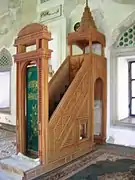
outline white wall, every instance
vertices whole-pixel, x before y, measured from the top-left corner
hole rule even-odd
[[[36,13],[36,0],[29,0],[28,2],[24,0],[22,2],[22,6],[17,12],[17,14],[14,14],[14,16],[6,16],[6,22],[5,23],[6,28],[9,29],[8,33],[1,36],[0,34],[0,50],[4,48],[5,48],[11,53],[12,59],[13,64],[11,70],[11,113],[9,114],[0,113],[0,122],[9,124],[16,125],[16,65],[14,62],[14,60],[13,55],[16,54],[16,49],[14,46],[14,41],[17,36],[17,34],[20,30],[21,29],[28,24],[31,23],[37,18]],[[8,22],[7,20],[13,20],[12,18],[14,18],[14,20],[12,26],[11,28],[10,25],[11,24],[6,23],[7,22]],[[1,32],[1,28],[0,26],[0,30]],[[15,13],[15,8],[14,11]],[[10,13],[12,14],[11,11]],[[7,11],[6,13],[8,13]],[[1,22],[1,18],[0,20]]]
[[[110,73],[113,69],[115,75],[117,75],[117,69],[115,69],[115,62],[116,60],[111,53],[111,48],[109,47],[110,39],[112,38],[111,36],[111,32],[131,13],[135,8],[135,6],[127,5],[121,5],[116,3],[116,4],[110,1],[106,0],[105,0],[101,8],[103,10],[104,14],[104,17],[108,28],[107,32],[108,31],[110,32],[110,36],[106,36],[107,43],[106,52],[105,54],[107,58],[107,142],[111,143],[124,145],[127,146],[135,147],[135,142],[133,137],[135,136],[135,132],[133,129],[129,129],[126,127],[116,127],[112,125],[112,121],[113,122],[119,119],[117,115],[118,114],[111,114],[111,101],[114,97],[110,93],[111,83],[113,83],[112,78]],[[117,102],[115,102],[115,105],[117,109]],[[114,62],[110,62],[110,58],[112,61]],[[108,35],[107,33],[105,34]],[[115,93],[114,96],[116,95]]]
[[[104,13],[105,19],[108,26],[110,30],[110,32],[118,26],[116,25],[119,25],[133,10],[134,12],[135,6],[135,5],[130,5],[130,4],[128,5],[116,3],[113,1],[107,0],[103,0],[105,1],[101,4],[101,8]]]
[[[42,4],[43,5],[39,4],[39,6],[35,5],[37,0],[29,0],[29,2],[25,1],[22,1],[22,7],[20,13],[18,17],[16,17],[16,21],[13,29],[10,29],[9,33],[8,33],[0,38],[0,50],[4,47],[8,49],[12,56],[16,53],[16,49],[13,45],[18,32],[25,26],[33,22],[39,22],[39,13],[47,8],[46,3]],[[53,60],[52,58],[53,63],[53,67],[56,72],[57,69],[65,58],[66,56],[66,20],[67,19],[62,16],[59,20],[59,18],[45,23],[48,27],[51,32],[52,30],[52,35],[54,38],[50,44],[50,49],[52,48],[54,51],[53,56],[52,54]],[[14,57],[13,59],[13,63],[11,71],[11,112],[10,114],[6,114],[0,113],[0,122],[9,124],[16,125],[16,66],[14,62]],[[51,2],[48,3],[48,7],[52,7],[60,4],[64,1],[55,1],[55,3],[51,1]],[[8,29],[8,25],[7,23],[7,27]]]
[[[52,36],[53,39],[49,42],[49,47],[52,51],[53,50],[51,58],[49,62],[52,66],[52,70],[53,69],[55,73],[56,71],[59,67],[61,63],[65,60],[66,56],[66,22],[67,24],[66,19],[63,14],[63,10],[62,9],[62,14],[60,17],[52,18],[51,20],[51,18],[45,21],[40,22],[40,13],[46,10],[51,10],[51,9],[61,5],[63,5],[64,0],[60,0],[52,1],[52,0],[45,2],[47,3],[40,4],[40,1],[38,0],[37,11],[37,22],[39,22],[45,25],[47,25],[49,31],[51,32]]]
[[[129,98],[128,94],[129,96],[128,92],[129,91],[128,74],[128,65],[127,58],[125,57],[120,57],[116,60],[118,61],[117,76],[118,79],[117,80],[118,84],[117,88],[117,92],[118,102],[117,100],[118,106],[118,120],[121,120],[128,117],[129,113],[129,109],[128,107],[129,101],[128,96]]]
[[[52,51],[53,50],[51,58],[51,60],[50,60],[54,71],[56,72],[56,71],[59,67],[61,63],[65,60],[66,54],[66,20],[65,18],[61,18],[61,19],[53,21],[54,22],[48,22],[50,23],[43,22],[44,24],[48,26],[48,30],[51,32],[53,40],[52,39],[49,43],[49,47]]]

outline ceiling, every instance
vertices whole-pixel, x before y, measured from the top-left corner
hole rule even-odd
[[[8,13],[8,11],[10,8],[13,9],[19,6],[19,5],[21,1],[22,0],[0,0],[0,15],[4,15],[7,11]]]
[[[135,4],[135,0],[112,0],[115,2],[122,4]]]
[[[8,11],[8,1],[10,0],[0,0],[0,14],[2,14]]]

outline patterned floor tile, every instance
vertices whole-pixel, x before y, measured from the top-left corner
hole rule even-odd
[[[3,130],[4,129],[0,129],[0,159],[2,159],[16,153],[16,138],[15,133]]]

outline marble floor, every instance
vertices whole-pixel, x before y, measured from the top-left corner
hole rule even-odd
[[[121,120],[121,122],[125,123],[134,124],[135,124],[135,117],[128,117],[126,118]]]
[[[0,159],[2,159],[11,155],[15,154],[16,152],[16,134],[12,132],[10,132],[6,130],[0,128]]]

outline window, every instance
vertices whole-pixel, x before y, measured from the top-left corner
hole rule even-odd
[[[128,70],[128,58],[127,56],[123,57],[125,56],[121,57],[118,57],[117,60],[117,96],[116,94],[117,98],[117,106],[118,104],[117,113],[117,117],[119,121],[124,119],[127,118],[128,118],[129,114],[129,89],[128,85],[129,87]]]
[[[135,116],[135,61],[131,62],[129,62],[129,112],[130,116]]]
[[[0,55],[0,112],[10,113],[10,102],[11,104],[10,98],[11,82],[10,83],[11,79],[11,70],[12,62],[12,58],[9,52],[9,51],[4,48],[4,49],[1,50]]]
[[[135,78],[134,74],[135,70],[135,62],[134,64],[135,58],[135,23],[128,28],[119,34],[119,37],[112,47],[110,63],[110,92],[110,111],[111,121],[113,125],[121,125],[125,127],[132,127],[132,123],[134,126],[135,122],[135,117],[133,117],[135,114],[135,92],[134,94],[135,88]]]
[[[87,124],[85,123],[81,124],[80,125],[80,140],[85,139],[83,138],[87,138]]]

